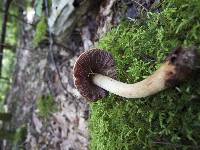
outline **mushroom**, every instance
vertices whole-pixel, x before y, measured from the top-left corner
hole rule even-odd
[[[90,101],[96,101],[103,98],[108,95],[108,92],[110,92],[123,97],[128,98],[140,98],[149,96],[157,93],[169,87],[173,87],[190,76],[195,68],[199,56],[197,53],[196,48],[184,48],[178,47],[166,58],[165,62],[161,65],[159,69],[145,79],[139,82],[133,84],[129,84],[121,82],[116,80],[117,72],[116,74],[115,62],[112,56],[109,52],[99,49],[95,49],[89,50],[81,54],[75,64],[74,69],[74,82],[76,87],[80,93],[85,98]]]

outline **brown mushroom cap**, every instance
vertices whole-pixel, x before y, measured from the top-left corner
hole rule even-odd
[[[111,54],[108,52],[98,49],[93,49],[85,52],[80,55],[74,66],[74,82],[76,87],[82,96],[86,98],[87,100],[91,101],[95,101],[99,99],[101,99],[107,96],[109,92],[93,84],[92,79],[94,73],[97,73],[108,76],[115,79],[117,74],[116,71],[115,66],[115,62]]]

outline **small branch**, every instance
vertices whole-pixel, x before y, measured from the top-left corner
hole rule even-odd
[[[11,45],[8,43],[0,43],[0,45],[4,46],[4,48],[11,50],[14,52],[15,52],[16,48],[16,46],[12,45]],[[0,53],[0,55],[1,55],[1,54]]]
[[[195,146],[191,145],[187,145],[173,144],[168,142],[160,141],[156,141],[152,143],[155,144],[166,145],[176,148],[180,148],[186,146],[189,148],[191,148],[194,149],[192,148],[196,149],[200,148],[200,146],[197,146],[193,145]]]
[[[67,92],[67,89],[62,81],[62,80],[59,69],[55,61],[54,55],[52,47],[54,42],[52,33],[51,32],[49,28],[48,32],[49,30],[49,41],[50,39],[49,50],[48,54],[47,58],[48,56],[47,60],[48,60],[50,59],[53,63],[56,69],[57,74],[61,85],[64,91]],[[49,17],[48,4],[48,0],[46,0],[44,1],[45,5],[45,13],[47,18]]]
[[[181,145],[174,144],[167,142],[160,141],[156,141],[154,142],[153,143],[153,144],[157,144],[166,145],[172,146],[178,148],[176,147],[181,147]]]
[[[10,79],[6,77],[0,77],[0,80],[4,80],[2,81],[8,83],[6,84],[11,84]]]
[[[11,120],[12,116],[12,114],[10,113],[5,113],[1,112],[0,115],[0,120],[7,122]]]
[[[148,9],[146,8],[141,4],[135,0],[132,0],[132,2],[136,3],[138,5],[143,8],[147,13],[148,11]]]
[[[0,43],[4,44],[6,35],[6,26],[8,18],[8,13],[10,4],[12,0],[4,0],[4,5],[5,11],[3,12],[5,12],[3,16],[2,28],[1,32],[2,30],[1,35],[1,39]],[[3,55],[0,55],[0,77],[1,75],[2,65]],[[0,45],[0,53],[4,54],[3,53],[4,45]]]
[[[1,80],[5,80],[9,81],[9,78],[5,77],[0,77]]]

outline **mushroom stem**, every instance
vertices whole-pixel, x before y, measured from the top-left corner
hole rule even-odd
[[[93,77],[93,83],[98,86],[110,92],[123,97],[128,98],[140,98],[149,96],[154,94],[167,88],[166,84],[167,80],[171,77],[175,75],[175,67],[168,62],[163,63],[160,68],[151,75],[145,79],[139,82],[133,84],[129,84],[118,81],[111,78],[110,77],[99,74],[95,74]]]
[[[109,92],[113,93],[120,96],[128,98],[137,98],[146,97],[157,93],[169,87],[172,87],[177,85],[188,78],[191,78],[191,75],[197,70],[197,66],[199,66],[200,55],[197,51],[196,47],[190,48],[185,48],[179,47],[174,49],[165,60],[165,63],[162,64],[160,68],[151,75],[142,81],[138,82],[134,84],[128,84],[124,83],[114,80],[116,78],[116,74],[115,63],[113,58],[111,54],[105,51],[98,49],[94,49],[87,51],[80,55],[74,67],[74,81],[75,85],[83,97],[90,101],[96,101],[103,98],[107,96]]]

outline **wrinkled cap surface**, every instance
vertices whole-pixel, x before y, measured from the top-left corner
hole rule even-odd
[[[99,99],[101,99],[107,96],[108,94],[109,93],[105,90],[97,86],[92,82],[92,78],[94,75],[94,73],[97,73],[108,76],[115,79],[117,74],[116,71],[115,66],[115,62],[111,54],[110,53],[103,50],[97,49],[93,49],[85,52],[80,55],[74,66],[74,82],[76,87],[82,96],[86,98],[89,101],[95,101]]]

